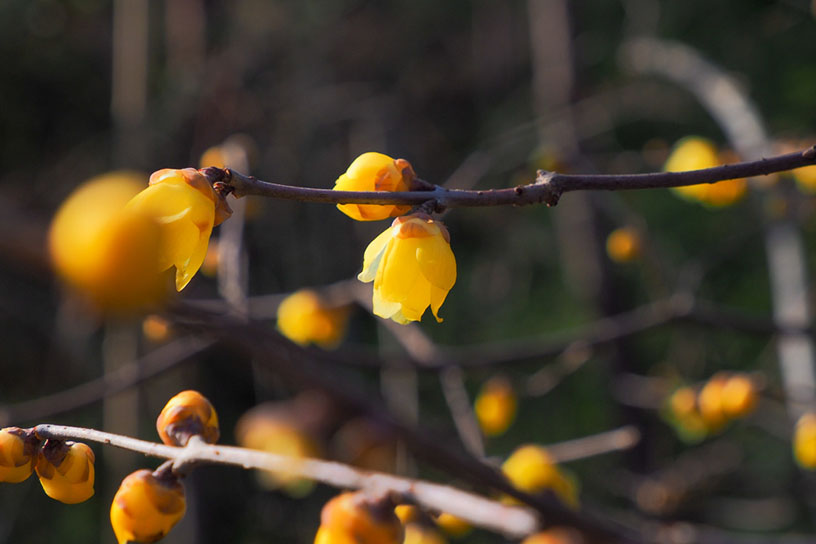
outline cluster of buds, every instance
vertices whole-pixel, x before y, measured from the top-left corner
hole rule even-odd
[[[730,162],[734,157],[729,153],[723,153],[718,150],[714,143],[702,137],[691,136],[682,139],[676,143],[664,166],[664,170],[668,172],[690,171],[714,167],[726,162]],[[731,205],[743,198],[747,191],[747,181],[742,178],[716,182],[671,188],[675,193],[685,199],[698,202],[709,207],[723,207]]]
[[[557,464],[548,451],[542,446],[530,444],[521,446],[510,455],[502,465],[502,471],[509,481],[519,490],[533,494],[545,492],[551,492],[564,504],[573,508],[579,508],[578,487],[575,477]],[[504,502],[515,503],[514,499],[507,497]]]
[[[486,436],[497,436],[503,434],[510,426],[515,418],[517,407],[517,396],[509,380],[505,376],[497,375],[485,382],[476,398],[474,405],[474,411],[480,427]]]
[[[168,462],[153,471],[145,469],[137,470],[124,479],[114,497],[110,511],[111,524],[119,544],[131,542],[155,542],[164,537],[184,515],[186,508],[184,489],[177,474],[172,471],[172,463]],[[184,447],[192,437],[197,436],[210,444],[218,440],[219,434],[217,414],[209,401],[198,392],[189,390],[181,392],[169,400],[157,419],[157,430],[163,442],[168,445]]]
[[[720,372],[713,376],[697,391],[692,386],[683,386],[675,390],[667,400],[664,414],[667,420],[672,424],[683,439],[690,441],[698,441],[709,435],[720,431],[729,422],[749,415],[757,405],[757,387],[751,378],[745,374]]]
[[[0,481],[12,483],[24,482],[35,470],[44,491],[49,497],[67,504],[73,504],[83,502],[94,495],[94,464],[95,458],[92,450],[84,443],[51,439],[41,440],[32,429],[23,429],[15,427],[0,429]]]
[[[375,238],[365,250],[363,268],[357,279],[363,282],[373,282],[373,314],[403,324],[420,320],[429,306],[437,321],[442,321],[437,314],[456,280],[456,261],[450,246],[450,237],[445,225],[420,211],[405,216],[410,210],[410,206],[341,204],[337,207],[349,217],[361,221],[379,220],[396,216],[391,227]],[[409,162],[378,153],[369,152],[359,156],[337,180],[334,189],[344,191],[378,191],[391,192],[418,189],[420,184]]]

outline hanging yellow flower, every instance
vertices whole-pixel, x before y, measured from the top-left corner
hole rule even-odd
[[[321,523],[315,538],[314,544],[402,544],[404,540],[404,527],[394,512],[393,504],[388,505],[388,501],[370,501],[363,492],[345,492],[331,499],[323,508],[321,514]]]
[[[282,301],[277,311],[277,326],[281,333],[292,341],[302,345],[314,343],[324,348],[334,348],[339,344],[345,332],[349,314],[348,307],[333,307],[327,304],[316,292],[304,288],[288,296]]]
[[[186,286],[201,266],[205,257],[212,228],[228,218],[231,213],[225,201],[199,171],[192,168],[178,169],[165,169],[152,173],[148,186],[131,200],[127,207],[150,217],[159,225],[161,234],[161,249],[158,262],[158,270],[166,270],[172,266],[176,267],[176,288],[180,291]]]
[[[334,190],[345,191],[409,191],[415,174],[409,162],[403,159],[394,159],[384,154],[373,152],[367,152],[356,158],[351,164],[345,173],[340,176],[335,183]],[[410,210],[410,206],[388,205],[382,205],[338,204],[338,209],[350,217],[359,221],[379,220],[404,214]]]
[[[357,279],[364,282],[374,281],[373,300],[373,313],[381,317],[388,318],[402,324],[419,320],[429,305],[437,321],[441,322],[438,312],[456,280],[456,261],[450,246],[448,231],[443,224],[422,213],[396,218],[391,227],[374,239],[365,250],[363,268]]]
[[[16,427],[0,428],[0,482],[19,483],[27,479],[32,474],[35,458],[33,445],[27,440],[25,430]]]
[[[111,524],[118,542],[124,544],[131,542],[155,542],[165,536],[183,516],[186,510],[186,505],[183,487],[177,479],[171,475],[158,477],[148,469],[141,469],[127,476],[122,482],[114,497],[110,512]]]
[[[156,427],[162,442],[168,445],[184,447],[192,435],[201,436],[206,443],[216,443],[220,434],[217,414],[210,401],[199,392],[192,390],[187,390],[179,393],[168,401],[157,418]]]
[[[35,469],[44,491],[49,497],[67,504],[73,504],[82,502],[90,498],[94,493],[93,489],[95,476],[94,465],[95,457],[92,450],[86,444],[67,441],[47,440],[39,451]]]

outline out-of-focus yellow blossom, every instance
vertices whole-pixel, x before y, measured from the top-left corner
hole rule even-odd
[[[111,524],[119,544],[131,542],[153,543],[165,536],[185,514],[186,508],[184,490],[178,479],[170,475],[158,477],[148,469],[142,469],[128,475],[122,482],[114,497],[110,512]]]
[[[742,374],[737,374],[727,378],[722,390],[722,408],[724,413],[730,418],[738,418],[743,417],[751,413],[755,409],[757,402],[757,396],[756,387],[753,382],[749,377]]]
[[[558,466],[545,448],[537,445],[524,445],[515,450],[502,466],[502,471],[514,486],[520,490],[530,493],[536,493],[546,490],[552,491],[562,502],[571,507],[577,508],[579,504],[577,485],[573,477]],[[515,502],[511,498],[510,502]]]
[[[394,159],[384,154],[373,152],[367,152],[356,158],[344,173],[335,182],[334,190],[343,191],[375,191],[394,192],[409,191],[415,176],[413,169],[409,162],[403,159]],[[360,221],[379,220],[404,214],[410,210],[411,206],[388,205],[337,204],[338,209],[353,219]]]
[[[392,504],[388,505],[388,501],[371,501],[361,492],[346,492],[330,500],[324,507],[321,513],[321,524],[315,539],[315,544],[403,544],[404,538],[403,525],[394,513]]]
[[[666,404],[667,408],[664,414],[669,423],[673,425],[679,436],[684,440],[690,442],[696,442],[703,439],[706,435],[708,431],[706,424],[697,407],[697,395],[692,387],[684,386],[675,390],[669,398]]]
[[[521,544],[583,544],[584,540],[579,532],[570,528],[555,527],[532,535],[526,538]]]
[[[606,251],[610,259],[618,263],[625,263],[632,262],[640,256],[642,243],[639,233],[635,228],[626,226],[618,228],[612,231],[608,236],[606,242]]]
[[[474,410],[479,424],[484,434],[488,436],[497,436],[503,434],[509,427],[515,418],[517,407],[517,398],[510,382],[505,376],[497,375],[488,380],[482,388],[475,401]]]
[[[166,297],[167,291],[164,278],[156,267],[160,249],[159,228],[150,220],[127,210],[126,205],[144,186],[143,176],[130,172],[113,172],[92,179],[82,185],[63,202],[52,221],[49,234],[49,251],[56,270],[62,279],[100,311],[117,314],[127,314],[157,305]]]
[[[710,141],[702,137],[690,136],[677,142],[664,166],[664,170],[670,172],[676,172],[696,170],[714,167],[724,163],[723,158],[718,153],[716,146]],[[695,200],[713,207],[722,207],[730,205],[741,199],[747,193],[747,181],[743,178],[710,183],[678,187],[671,189],[681,196],[690,200]]]
[[[472,531],[472,526],[464,520],[458,517],[442,511],[435,519],[436,524],[446,533],[450,536],[456,538],[460,538],[468,534]]]
[[[166,404],[157,419],[156,427],[162,441],[166,444],[174,446],[185,446],[192,435],[200,435],[205,442],[216,443],[219,437],[219,429],[217,413],[208,399],[195,390],[186,390],[172,397]]]
[[[438,323],[443,320],[437,315],[440,308],[456,280],[456,261],[450,246],[449,234],[444,225],[425,214],[418,213],[396,218],[391,227],[374,239],[365,250],[363,268],[357,279],[364,282],[374,281],[373,298],[373,312],[380,317],[389,318],[401,324],[419,320],[429,305]]]
[[[159,170],[151,175],[149,185],[130,201],[128,209],[134,210],[153,220],[158,224],[161,235],[161,249],[157,266],[160,271],[176,266],[176,288],[180,291],[189,283],[204,261],[212,228],[227,218],[231,212],[225,201],[199,171],[192,168]]]
[[[795,169],[791,171],[792,176],[801,190],[807,193],[816,193],[816,164]]]
[[[33,445],[27,438],[27,434],[24,430],[17,427],[8,427],[0,430],[0,482],[17,483],[24,481],[29,477],[34,469],[34,463],[36,458]]]
[[[347,307],[333,307],[325,303],[318,293],[304,288],[288,296],[281,302],[277,312],[277,326],[281,333],[292,341],[302,345],[314,343],[324,348],[335,348],[344,336],[349,316],[349,311]]]
[[[711,377],[699,392],[697,402],[700,413],[708,429],[715,432],[722,428],[728,421],[728,417],[724,410],[723,401],[723,391],[727,378],[725,374],[719,373]]]
[[[314,439],[303,429],[298,427],[295,419],[284,417],[284,413],[271,410],[253,409],[242,416],[236,425],[235,433],[238,444],[246,448],[271,452],[289,457],[292,461],[292,470],[278,472],[262,471],[258,473],[259,482],[267,488],[274,489],[282,488],[289,494],[296,497],[302,497],[311,492],[315,485],[313,481],[295,476],[294,472],[300,459],[320,456],[320,448]]]
[[[145,338],[152,342],[157,343],[165,341],[170,335],[170,325],[168,321],[158,315],[152,314],[142,320],[142,332]]]
[[[426,523],[418,522],[409,522],[404,525],[404,530],[405,534],[403,544],[447,544],[447,540],[437,529]]]
[[[798,420],[795,427],[793,439],[793,452],[796,462],[803,468],[810,470],[816,469],[816,414],[812,413],[805,413]]]
[[[45,492],[49,497],[67,504],[73,504],[83,502],[93,496],[95,475],[94,466],[95,457],[92,450],[86,444],[68,441],[47,440],[39,451],[35,468],[41,484]]]

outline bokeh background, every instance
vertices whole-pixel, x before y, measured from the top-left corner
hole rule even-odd
[[[724,130],[686,87],[636,68],[626,47],[641,38],[685,44],[733,78],[757,108],[776,149],[793,142],[814,143],[816,112],[816,7],[806,0],[757,1],[564,0],[407,2],[258,0],[3,0],[0,4],[0,222],[4,233],[0,242],[0,413],[3,425],[27,426],[47,422],[82,425],[154,439],[153,422],[166,399],[181,389],[198,388],[217,405],[226,443],[235,443],[233,428],[240,414],[262,401],[288,401],[300,390],[225,348],[212,350],[126,391],[66,412],[56,405],[33,420],[14,406],[91,380],[156,348],[139,323],[100,322],[80,312],[50,271],[45,246],[46,225],[61,201],[84,180],[107,171],[194,167],[205,150],[238,134],[247,147],[249,173],[282,184],[329,188],[356,155],[372,149],[410,160],[421,179],[460,188],[506,187],[534,181],[537,168],[574,172],[622,173],[659,170],[674,141],[697,134],[729,147]],[[502,371],[519,395],[519,417],[506,435],[486,440],[486,455],[504,458],[520,443],[553,443],[633,423],[644,438],[632,451],[570,463],[586,501],[615,519],[681,522],[684,536],[697,527],[714,528],[722,538],[814,534],[813,483],[794,463],[773,331],[746,333],[716,321],[706,326],[675,322],[597,349],[575,346],[565,354],[524,357],[506,364],[465,369],[464,384],[472,399],[486,379]],[[521,340],[551,336],[683,291],[734,309],[738,317],[771,318],[772,295],[762,238],[766,199],[756,197],[716,210],[680,199],[666,189],[635,192],[565,196],[558,207],[462,209],[445,215],[460,272],[442,312],[444,323],[422,322],[422,331],[451,350],[488,342],[497,353]],[[248,295],[258,297],[346,280],[360,271],[362,250],[385,225],[353,222],[329,205],[249,199],[244,237]],[[335,491],[321,486],[302,499],[264,488],[239,469],[203,468],[188,481],[189,513],[166,542],[311,542],[322,505]],[[120,479],[131,470],[157,462],[96,447],[98,466],[96,496],[85,504],[68,507],[45,498],[35,480],[0,487],[0,542],[114,542],[106,511]],[[679,383],[699,383],[722,370],[754,372],[766,387],[758,415],[698,444],[685,443],[662,417],[660,397]],[[396,413],[458,441],[436,372],[364,370],[352,373],[365,389],[383,393]],[[810,271],[816,264],[814,198],[781,176],[782,206],[803,240]],[[376,319],[356,307],[342,351],[380,352],[386,359],[401,349]],[[639,482],[659,478],[686,453],[698,464],[680,466],[680,481],[702,465],[704,477],[671,500],[638,495]],[[635,225],[647,249],[634,263],[613,263],[603,252],[607,233],[622,225]],[[182,294],[187,301],[219,298],[218,278],[200,274]],[[445,474],[416,463],[397,446],[399,461],[392,469],[445,481]],[[501,537],[476,530],[465,542],[502,542]],[[726,459],[714,474],[705,473],[712,455]],[[323,431],[328,442],[343,421],[335,421]]]

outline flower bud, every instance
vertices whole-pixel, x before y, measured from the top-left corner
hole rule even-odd
[[[346,492],[330,500],[324,507],[321,514],[321,524],[315,539],[315,544],[402,544],[404,539],[403,525],[394,513],[394,506],[389,499],[371,499],[361,492]]]
[[[726,375],[722,373],[718,373],[711,377],[698,394],[698,404],[700,413],[708,429],[712,431],[717,431],[723,427],[728,421],[728,417],[724,410],[723,401],[723,390],[727,379]]]
[[[545,448],[535,445],[526,445],[516,449],[501,467],[505,475],[516,488],[527,493],[537,493],[547,490],[551,491],[565,504],[574,508],[578,507],[578,494],[576,484],[572,476],[568,474],[556,464]]]
[[[622,227],[614,230],[608,235],[606,242],[606,250],[607,254],[612,261],[622,264],[632,262],[640,256],[642,243],[640,236],[635,228],[631,227]]]
[[[515,418],[517,407],[517,398],[510,382],[506,377],[499,375],[491,378],[485,383],[475,401],[474,410],[479,424],[484,434],[488,436],[497,436],[503,434],[509,427]]]
[[[415,174],[409,162],[403,159],[394,159],[384,154],[373,152],[368,152],[359,156],[352,162],[347,171],[338,178],[333,190],[348,191],[382,191],[393,192],[410,190]],[[410,210],[411,206],[385,205],[337,204],[338,209],[350,217],[359,221],[379,220],[404,214]]]
[[[206,443],[215,443],[219,437],[219,430],[217,414],[210,402],[198,392],[193,390],[187,390],[176,395],[169,400],[161,412],[157,419],[156,425],[159,436],[165,444],[175,446],[185,446],[192,435],[200,435]]]
[[[119,544],[126,544],[131,541],[147,543],[155,542],[164,537],[184,515],[186,507],[183,485],[168,470],[158,475],[146,469],[141,469],[127,476],[122,482],[114,497],[110,512],[111,524]]]
[[[722,408],[726,415],[731,418],[737,418],[744,417],[749,414],[755,409],[757,402],[757,394],[755,385],[749,377],[741,374],[737,374],[728,378],[722,388]]]
[[[93,488],[95,475],[94,466],[95,456],[90,447],[82,443],[49,439],[44,444],[39,452],[35,468],[41,484],[45,492],[49,497],[67,504],[73,504],[82,502],[90,498],[95,493]]]
[[[314,343],[326,348],[334,348],[339,344],[345,332],[349,314],[348,307],[333,307],[327,304],[316,292],[304,289],[287,296],[281,303],[277,312],[277,326],[281,333],[292,341],[302,345]]]
[[[0,430],[0,482],[17,483],[24,481],[30,476],[34,468],[34,463],[36,458],[34,444],[36,440],[31,438],[29,433],[17,427],[8,427]]]

